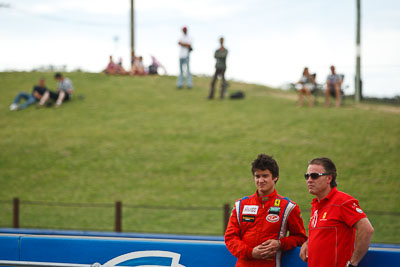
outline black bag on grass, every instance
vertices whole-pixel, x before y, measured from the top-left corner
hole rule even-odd
[[[230,95],[230,99],[242,99],[246,96],[245,95],[242,91],[239,91],[235,92]]]

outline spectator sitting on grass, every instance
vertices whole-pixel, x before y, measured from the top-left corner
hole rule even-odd
[[[132,69],[130,74],[133,75],[145,75],[147,74],[144,67],[143,62],[143,57],[141,56],[138,57],[137,56],[133,64]]]
[[[43,106],[50,97],[57,102],[55,106],[56,108],[60,107],[63,102],[66,101],[70,100],[74,91],[74,88],[70,79],[68,78],[63,77],[61,73],[56,73],[54,77],[58,82],[57,88],[58,92],[59,93],[55,93],[48,91],[46,91],[46,92],[41,99],[39,105],[39,107]]]
[[[309,106],[312,107],[313,103],[311,95],[311,89],[313,85],[315,82],[315,76],[310,75],[308,68],[309,67],[305,67],[303,71],[303,74],[301,78],[297,83],[296,86],[298,89],[298,94],[299,98],[298,105],[300,108],[303,104],[303,96],[304,94],[307,98]]]
[[[122,58],[120,58],[118,64],[116,66],[116,73],[119,74],[127,74],[127,73],[123,67],[122,64]]]
[[[112,55],[110,55],[109,58],[109,62],[105,70],[103,71],[107,74],[115,74],[117,70],[117,65],[114,63]]]
[[[325,105],[328,107],[330,106],[330,102],[331,94],[335,96],[336,100],[335,106],[340,108],[341,102],[341,93],[340,88],[341,90],[342,79],[340,75],[336,74],[335,68],[333,65],[330,67],[331,73],[332,74],[328,75],[326,84],[327,88],[326,93],[326,101]]]
[[[151,56],[152,62],[153,63],[149,66],[149,70],[148,73],[151,74],[159,74],[158,72],[158,68],[159,68],[163,69],[165,76],[167,73],[166,68],[153,56]]]
[[[21,110],[38,101],[39,101],[48,89],[45,86],[45,79],[41,78],[38,85],[34,86],[31,94],[24,92],[20,92],[16,97],[13,102],[10,106],[10,110],[12,111],[17,110]],[[25,99],[26,100],[23,104],[19,105],[19,103],[21,99]]]

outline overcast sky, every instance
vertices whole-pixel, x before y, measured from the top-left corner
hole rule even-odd
[[[219,0],[135,0],[135,49],[137,55],[143,55],[146,66],[150,63],[150,55],[156,56],[165,66],[170,74],[176,75],[178,71],[178,42],[182,26],[186,25],[194,41],[194,50],[191,56],[191,67],[194,74],[213,74],[215,61],[212,54],[218,46],[218,38],[224,35],[229,52],[227,78],[237,80],[275,86],[299,80],[304,67],[308,66],[312,72],[316,72],[318,82],[324,82],[332,64],[336,66],[337,72],[345,74],[346,93],[354,93],[356,10],[356,0]],[[130,0],[0,0],[0,71],[11,70],[26,70],[47,65],[67,66],[68,70],[81,69],[94,72],[101,71],[106,65],[110,54],[116,58],[123,57],[125,67],[128,67],[130,48]],[[400,96],[400,0],[362,0],[362,67],[363,91],[366,96]]]

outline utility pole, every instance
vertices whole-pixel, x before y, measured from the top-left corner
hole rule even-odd
[[[362,97],[361,78],[361,54],[360,37],[361,33],[360,26],[361,28],[360,22],[361,18],[361,13],[360,9],[361,4],[361,0],[357,0],[357,25],[356,46],[356,67],[355,88],[355,100],[356,102],[360,102]]]
[[[130,18],[131,40],[131,56],[134,55],[135,49],[134,31],[134,0],[131,0],[131,11]]]

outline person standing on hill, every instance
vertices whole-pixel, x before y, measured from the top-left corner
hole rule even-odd
[[[192,50],[192,39],[188,34],[187,32],[188,30],[186,26],[182,28],[183,35],[180,39],[178,43],[180,47],[179,60],[180,68],[180,72],[177,83],[177,88],[179,89],[183,87],[184,81],[184,66],[186,69],[186,84],[189,89],[191,89],[193,85],[192,82],[192,78],[190,70],[190,54]]]
[[[338,191],[336,187],[336,167],[332,161],[328,158],[316,158],[310,161],[305,177],[309,193],[317,196],[312,200],[311,216],[309,224],[309,240],[303,244],[300,251],[300,258],[304,261],[308,263],[308,267],[334,267],[357,266],[368,250],[372,235],[374,230],[366,215],[361,209],[356,199],[346,193]]]
[[[277,162],[270,156],[261,153],[253,162],[251,170],[254,177],[254,181],[257,189],[255,194],[240,199],[236,201],[225,233],[225,242],[228,249],[238,259],[235,267],[243,267],[254,266],[261,267],[266,266],[270,267],[281,266],[281,256],[282,252],[303,244],[307,238],[298,204],[276,193],[275,185],[279,178],[279,168]]]
[[[208,99],[213,99],[214,96],[215,86],[218,76],[221,76],[221,88],[220,99],[223,99],[224,97],[226,86],[225,78],[226,64],[226,59],[228,54],[228,50],[224,47],[224,39],[222,36],[220,39],[220,48],[216,50],[214,56],[216,59],[215,72],[211,85],[211,87]]]

